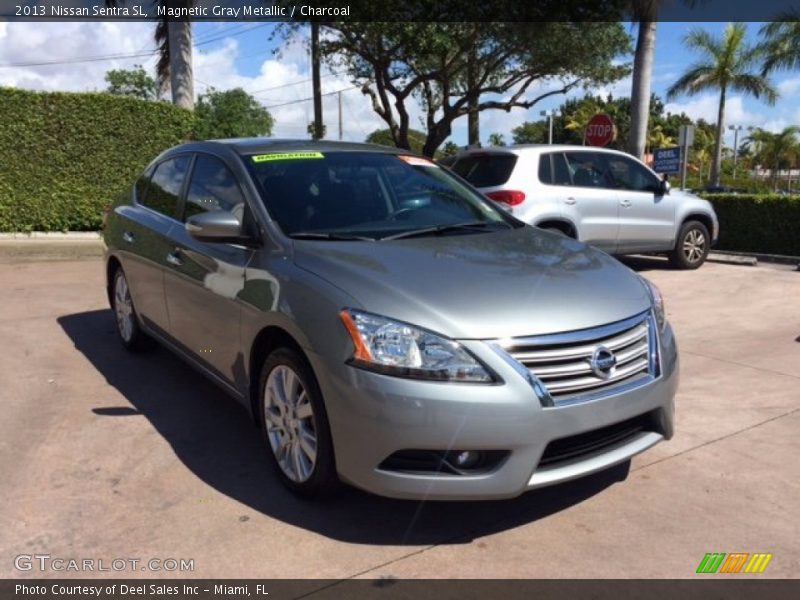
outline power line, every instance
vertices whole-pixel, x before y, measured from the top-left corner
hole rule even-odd
[[[263,107],[267,109],[272,109],[290,105],[313,100],[313,96],[292,101],[274,105],[267,106]],[[344,92],[349,91],[354,89],[358,89],[362,86],[354,86],[333,91],[322,94],[320,96],[328,96],[337,94],[340,92]]]
[[[157,48],[148,52],[127,54],[120,53],[114,54],[71,58],[73,59],[32,62],[25,62],[2,64],[0,68],[17,68],[58,65],[100,62],[110,60],[127,59],[149,57],[156,53]],[[236,33],[216,36],[194,44],[193,47],[200,47],[221,39],[237,36],[271,24],[272,23],[264,23]]]
[[[312,81],[312,78],[307,78],[305,79],[296,81],[258,90],[252,92],[247,92],[252,95],[257,95],[266,92],[293,86]],[[333,76],[341,75],[344,72],[330,72],[326,74],[321,76],[321,78],[327,78]]]

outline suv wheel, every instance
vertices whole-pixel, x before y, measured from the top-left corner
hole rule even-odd
[[[297,352],[289,348],[279,348],[268,356],[261,371],[259,406],[263,435],[274,465],[283,484],[296,494],[306,497],[326,495],[335,490],[338,479],[336,473],[332,442],[326,412],[317,382],[309,365]]]
[[[131,297],[128,283],[123,270],[120,266],[114,273],[113,279],[111,301],[119,337],[124,347],[130,351],[137,352],[145,350],[152,346],[152,340],[141,329],[138,321],[138,317]]]
[[[682,269],[696,269],[702,265],[705,261],[710,249],[710,238],[708,230],[704,224],[698,221],[688,221],[682,225],[677,239],[676,246],[669,256],[671,264],[677,268]]]

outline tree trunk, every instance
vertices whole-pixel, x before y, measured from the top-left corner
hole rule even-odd
[[[468,145],[472,146],[480,144],[479,112],[478,111],[479,97],[475,96],[470,96],[468,103]],[[467,91],[472,90],[475,86],[476,56],[474,50],[468,54],[467,75]]]
[[[185,21],[170,20],[168,24],[168,40],[170,55],[170,81],[173,104],[192,111],[194,107],[194,92],[192,62],[192,37],[191,22]]]
[[[715,143],[714,155],[711,167],[710,186],[719,186],[720,182],[721,170],[722,148],[724,129],[724,116],[726,97],[726,86],[722,85],[720,96]]]
[[[651,79],[655,48],[657,21],[639,21],[639,29],[636,47],[633,71],[631,103],[631,124],[628,151],[641,160],[644,156],[648,126],[651,94]]]

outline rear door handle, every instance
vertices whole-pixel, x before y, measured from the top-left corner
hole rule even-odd
[[[169,264],[176,266],[183,266],[183,261],[180,256],[181,250],[177,248],[171,252],[167,255],[166,260]]]
[[[572,205],[576,204],[576,199],[573,197],[568,197],[564,200],[565,204]]]
[[[620,201],[620,205],[625,208],[627,208],[631,206],[631,201],[626,199]]]
[[[128,231],[126,231],[122,234],[122,238],[124,242],[131,244],[135,242],[135,236],[132,232]]]

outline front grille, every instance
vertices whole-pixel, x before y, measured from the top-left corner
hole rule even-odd
[[[513,339],[505,347],[506,352],[530,371],[544,387],[554,403],[577,399],[583,396],[610,393],[616,388],[640,380],[644,382],[656,376],[657,364],[651,351],[656,346],[653,321],[647,312],[636,317],[603,327],[559,334]],[[599,375],[592,369],[591,362],[593,354],[598,347],[603,347],[612,353],[616,359],[616,366],[607,373]]]
[[[615,445],[623,443],[642,431],[653,431],[657,430],[652,413],[645,414],[631,419],[598,429],[553,441],[548,444],[539,462],[539,467],[546,466],[565,461],[584,457],[601,451]]]

